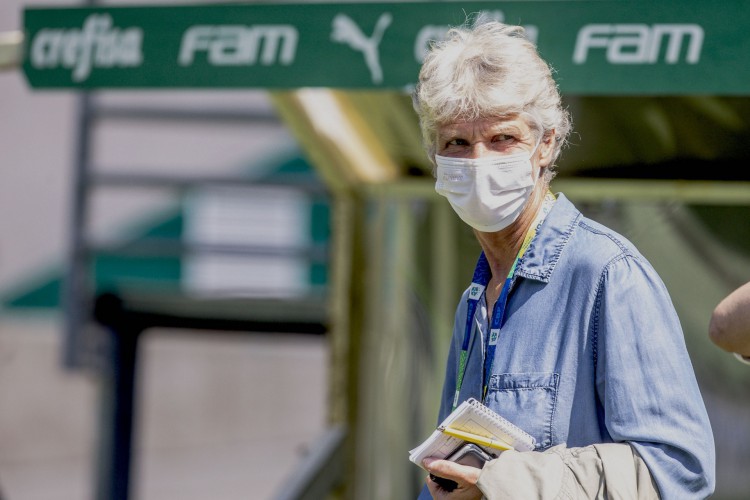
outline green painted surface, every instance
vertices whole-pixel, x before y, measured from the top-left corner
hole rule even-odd
[[[23,25],[27,36],[24,71],[33,88],[216,88],[249,87],[264,88],[328,87],[351,88],[405,88],[415,83],[423,54],[430,41],[443,37],[449,27],[464,23],[467,15],[483,11],[488,17],[525,26],[544,57],[554,66],[561,91],[573,94],[631,95],[636,94],[748,94],[750,38],[745,35],[750,16],[750,4],[740,0],[716,2],[680,1],[559,0],[555,1],[252,4],[73,8],[25,8]]]

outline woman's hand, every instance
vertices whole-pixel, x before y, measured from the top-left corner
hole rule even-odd
[[[482,498],[482,493],[476,486],[480,473],[480,469],[445,460],[426,458],[423,463],[425,467],[431,474],[455,481],[458,485],[453,491],[449,492],[442,488],[428,477],[427,482],[428,488],[434,500],[478,500]]]

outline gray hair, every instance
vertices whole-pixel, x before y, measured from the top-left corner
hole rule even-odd
[[[530,119],[528,125],[538,133],[540,138],[554,131],[555,136],[552,160],[546,172],[548,182],[554,175],[554,165],[571,130],[570,114],[562,107],[560,95],[549,66],[539,55],[534,44],[527,39],[523,28],[492,21],[474,25],[452,28],[444,41],[434,43],[424,60],[413,96],[414,107],[419,117],[425,151],[434,164],[438,126],[460,120],[473,120],[481,118],[520,115]]]

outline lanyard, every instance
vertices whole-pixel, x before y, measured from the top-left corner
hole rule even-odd
[[[507,302],[516,268],[518,263],[528,248],[536,233],[539,226],[551,209],[555,201],[554,195],[549,191],[545,197],[543,204],[534,222],[528,230],[521,247],[504,282],[500,295],[493,308],[489,333],[485,350],[483,385],[482,390],[482,401],[486,397],[495,353],[501,328],[504,322]],[[455,393],[452,406],[454,411],[458,404],[459,395],[465,374],[473,321],[479,301],[491,277],[491,269],[483,251],[479,257],[472,280],[467,301],[467,314],[464,335],[459,360]]]

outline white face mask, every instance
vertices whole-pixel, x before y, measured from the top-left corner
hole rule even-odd
[[[473,159],[436,156],[437,172],[436,190],[440,195],[445,196],[461,219],[472,227],[483,232],[494,232],[506,228],[518,218],[533,190],[535,182],[531,159],[539,144],[530,153],[522,152],[517,154],[501,156],[496,155]]]

